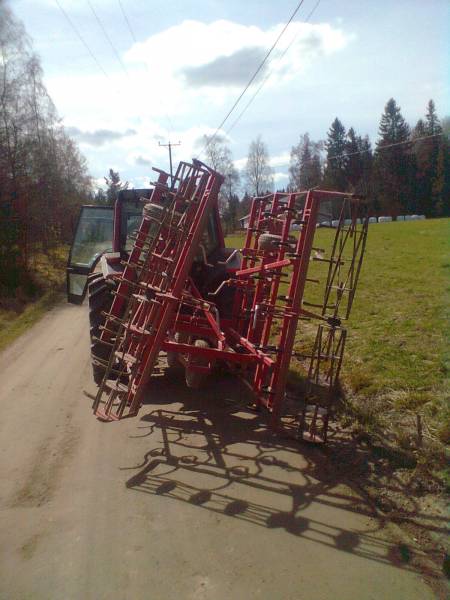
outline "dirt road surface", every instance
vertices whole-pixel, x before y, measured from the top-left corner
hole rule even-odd
[[[285,441],[270,439],[258,416],[245,410],[245,393],[231,377],[213,380],[203,394],[185,389],[181,373],[170,371],[153,379],[148,392],[148,401],[137,418],[109,424],[98,422],[92,415],[88,396],[96,391],[91,378],[86,307],[59,306],[0,355],[0,467],[0,598],[5,600],[118,599],[210,599],[215,600],[250,599],[364,599],[427,600],[435,596],[412,566],[402,560],[398,546],[389,541],[365,502],[341,482],[335,466],[331,468],[320,451]]]

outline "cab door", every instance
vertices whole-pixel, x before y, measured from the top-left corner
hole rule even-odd
[[[92,272],[101,256],[106,252],[112,252],[113,246],[113,236],[114,208],[99,206],[82,206],[69,256],[67,267],[67,293],[68,301],[75,304],[81,304],[86,294],[88,275]]]

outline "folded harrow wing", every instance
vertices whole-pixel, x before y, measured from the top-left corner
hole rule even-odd
[[[346,331],[342,324],[350,314],[365,247],[368,221],[364,202],[356,196],[335,192],[315,190],[304,192],[270,194],[253,200],[244,247],[229,254],[222,267],[233,264],[220,279],[216,277],[217,265],[209,264],[202,242],[209,213],[217,197],[223,177],[199,162],[193,164],[181,163],[171,188],[167,186],[167,175],[161,172],[148,204],[118,285],[100,337],[111,349],[105,374],[94,402],[94,412],[100,419],[111,420],[136,415],[142,403],[144,388],[162,352],[166,352],[169,364],[179,363],[185,366],[187,383],[194,388],[218,362],[241,377],[253,392],[255,408],[268,411],[272,430],[294,426],[297,436],[325,442],[332,391],[339,375],[345,345]],[[306,386],[291,423],[286,418],[293,404],[285,392],[291,359],[297,360]],[[200,271],[194,269],[195,261],[202,263]]]
[[[187,277],[198,249],[212,203],[216,200],[223,177],[196,161],[192,165],[181,163],[174,178],[175,186],[167,188],[167,175],[161,173],[150,201],[145,207],[141,225],[137,232],[134,245],[124,269],[110,312],[102,329],[101,342],[112,345],[112,349],[104,378],[94,402],[95,415],[108,420],[137,415],[142,401],[142,392],[154,368],[173,315],[181,301]]]

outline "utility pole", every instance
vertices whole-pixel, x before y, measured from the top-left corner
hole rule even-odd
[[[172,156],[172,147],[181,145],[181,142],[175,143],[171,143],[169,139],[169,142],[166,144],[161,144],[161,142],[157,142],[160,147],[168,147],[169,154],[170,172],[171,182],[171,186],[173,186],[173,177]]]

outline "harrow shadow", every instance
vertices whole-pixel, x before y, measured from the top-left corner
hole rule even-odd
[[[367,559],[413,571],[424,571],[415,562],[415,551],[398,544],[387,542],[383,535],[384,523],[378,519],[373,520],[370,527],[360,531],[340,526],[356,514],[371,518],[375,516],[371,504],[361,496],[361,488],[355,481],[363,482],[370,466],[368,457],[338,429],[331,430],[328,446],[313,446],[286,437],[280,438],[268,432],[265,417],[246,408],[251,398],[242,383],[230,375],[218,377],[200,392],[186,388],[179,373],[169,369],[160,376],[152,378],[145,400],[150,409],[142,418],[135,438],[148,438],[149,447],[140,464],[122,469],[136,472],[125,482],[128,489],[152,495],[163,496],[267,529],[282,529],[294,536]],[[324,515],[326,506],[334,510],[331,514],[339,517],[331,522],[316,519],[315,514]],[[446,523],[432,522],[428,526],[440,532]],[[418,515],[412,510],[411,520]]]

